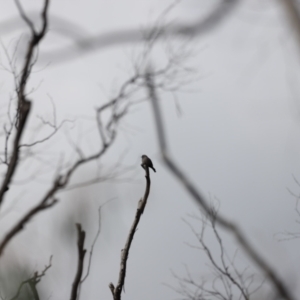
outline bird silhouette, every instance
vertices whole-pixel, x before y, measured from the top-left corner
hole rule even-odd
[[[147,167],[153,169],[154,172],[156,172],[155,167],[154,169],[153,164],[150,158],[146,155],[142,155],[141,158],[142,158],[142,162],[141,166],[144,168]]]

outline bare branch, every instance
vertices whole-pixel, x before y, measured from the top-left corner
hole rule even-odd
[[[47,24],[47,12],[49,0],[45,0],[43,10],[41,14],[42,18],[42,28],[40,32],[35,31],[32,24],[26,16],[22,8],[17,0],[16,1],[19,11],[22,17],[31,29],[32,33],[31,39],[28,45],[25,61],[22,70],[20,80],[17,87],[18,103],[17,111],[16,130],[16,134],[15,139],[13,144],[13,148],[12,155],[8,164],[8,166],[0,191],[0,206],[3,200],[4,194],[7,190],[17,167],[19,158],[19,147],[21,139],[31,107],[31,103],[26,97],[26,88],[27,80],[30,74],[32,67],[32,63],[34,56],[34,50],[38,47],[39,43],[43,38],[46,32]]]
[[[78,252],[78,261],[77,270],[72,286],[71,295],[70,300],[77,300],[77,296],[78,290],[82,275],[84,262],[84,259],[86,251],[84,248],[85,233],[86,232],[82,230],[81,225],[82,224],[76,223],[78,238],[77,244]]]
[[[97,159],[103,155],[106,151],[110,145],[105,145],[107,146],[103,148],[98,152],[86,158],[80,159],[73,164],[68,170],[64,176],[59,175],[54,182],[51,188],[45,195],[39,203],[26,213],[24,217],[8,232],[0,244],[0,257],[2,254],[4,249],[8,243],[17,233],[21,231],[26,223],[37,213],[54,205],[58,201],[54,197],[57,191],[65,187],[68,183],[71,177],[77,168],[82,165],[89,162]],[[116,136],[115,135],[112,137],[111,144]]]
[[[131,245],[138,225],[146,205],[150,190],[151,180],[150,182],[149,168],[146,166],[141,166],[145,169],[146,187],[145,192],[143,198],[140,199],[136,212],[134,220],[129,232],[125,245],[124,249],[121,250],[121,259],[119,277],[118,282],[116,287],[110,282],[109,287],[112,293],[114,300],[121,300],[121,293],[124,288],[126,274],[127,262]]]
[[[15,0],[15,2],[17,6],[19,11],[22,18],[26,23],[29,27],[31,29],[32,33],[33,36],[37,34],[36,33],[34,26],[32,22],[27,16],[23,9],[23,8],[19,2],[19,0]]]
[[[158,140],[162,158],[166,166],[170,171],[185,188],[198,205],[201,207],[210,218],[214,217],[210,206],[204,197],[181,170],[170,156],[167,146],[166,138],[161,111],[158,98],[150,68],[146,74],[148,94],[152,104],[156,127]],[[240,229],[241,228],[218,213],[215,219],[216,223],[231,233],[236,239],[245,252],[252,260],[265,274],[281,297],[287,300],[292,300],[293,297],[276,273],[267,262],[254,248],[247,239],[244,234]]]
[[[53,137],[65,123],[70,122],[74,122],[71,120],[63,120],[58,126],[53,124],[47,124],[50,125],[53,129],[53,130],[50,134],[43,138],[39,140],[35,141],[31,143],[23,144],[19,145],[19,148],[24,147],[30,147],[34,146],[38,144],[45,143],[43,142],[47,141]],[[45,122],[44,123],[45,125]]]
[[[8,243],[16,234],[22,230],[24,226],[34,215],[56,203],[56,200],[53,200],[56,193],[66,187],[75,171],[81,166],[90,162],[97,160],[103,156],[114,142],[117,134],[117,126],[121,118],[122,118],[126,115],[129,104],[122,106],[119,103],[131,95],[132,91],[126,92],[126,87],[131,84],[126,81],[124,85],[121,87],[120,92],[117,97],[109,101],[97,109],[97,120],[101,119],[101,114],[107,110],[112,109],[112,115],[103,128],[103,132],[105,132],[105,140],[99,150],[85,158],[82,154],[79,159],[74,162],[68,167],[64,173],[57,176],[48,192],[45,195],[38,204],[28,211],[20,221],[8,232],[0,243],[0,256]]]

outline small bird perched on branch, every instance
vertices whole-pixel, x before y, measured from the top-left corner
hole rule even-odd
[[[141,157],[142,159],[142,163],[141,165],[143,168],[147,167],[153,169],[154,172],[156,172],[155,168],[154,168],[151,160],[148,156],[144,155],[142,155]]]

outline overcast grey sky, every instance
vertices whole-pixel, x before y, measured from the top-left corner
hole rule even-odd
[[[287,188],[299,193],[300,187],[295,184],[292,175],[300,179],[300,152],[299,53],[281,7],[276,1],[243,1],[229,17],[212,31],[188,42],[188,46],[195,55],[187,59],[186,64],[197,69],[194,81],[176,94],[182,113],[178,115],[173,97],[167,93],[161,94],[163,113],[172,155],[188,176],[207,197],[211,196],[219,198],[221,212],[237,223],[283,279],[295,289],[295,295],[300,294],[299,279],[299,240],[278,242],[274,234],[284,231],[300,231],[296,222],[295,199],[288,193]],[[41,213],[12,241],[1,260],[4,269],[25,263],[30,270],[42,269],[50,255],[54,254],[53,265],[40,284],[44,299],[65,299],[69,295],[76,268],[76,246],[75,226],[70,229],[68,223],[81,221],[87,232],[87,248],[91,244],[97,229],[97,207],[112,197],[117,197],[103,208],[102,232],[96,245],[90,275],[82,289],[82,299],[112,299],[108,284],[117,280],[120,256],[136,207],[144,188],[144,177],[139,158],[143,153],[150,156],[158,173],[151,175],[152,187],[147,207],[137,231],[129,257],[124,299],[176,299],[178,295],[162,283],[176,284],[170,270],[184,275],[184,264],[188,265],[192,274],[197,277],[208,276],[207,259],[204,254],[185,245],[194,242],[193,234],[182,220],[187,214],[197,212],[198,208],[180,185],[165,168],[160,158],[150,103],[145,102],[137,107],[126,119],[116,144],[100,162],[105,167],[110,166],[125,152],[123,165],[136,165],[133,183],[106,183],[59,194],[59,205]],[[70,155],[70,148],[63,148],[67,141],[64,132],[69,131],[74,139],[82,133],[81,145],[88,153],[96,144],[94,124],[86,118],[94,115],[94,109],[116,93],[131,71],[131,59],[140,53],[142,44],[120,45],[103,49],[62,62],[48,61],[43,53],[70,45],[70,31],[79,36],[94,35],[112,30],[131,28],[143,28],[152,23],[172,1],[123,1],[65,0],[50,2],[50,31],[40,49],[41,62],[31,77],[29,87],[39,87],[30,97],[35,105],[28,126],[30,132],[36,131],[39,122],[36,116],[41,115],[48,119],[52,117],[50,95],[56,106],[58,120],[79,118],[74,127],[68,125],[54,141],[44,148],[44,152]],[[3,211],[12,207],[6,215],[0,218],[0,237],[32,205],[38,201],[49,185],[50,172],[27,185],[16,186],[6,198]],[[218,1],[190,0],[180,2],[166,18],[170,21],[179,20],[189,22],[207,14]],[[9,50],[22,33],[24,42],[28,31],[24,24],[1,32],[1,41]],[[12,86],[12,77],[3,70],[0,75],[1,115],[7,102]],[[0,22],[19,17],[14,3],[2,0],[0,4]],[[92,176],[97,166],[88,166],[78,170],[72,181],[78,182]],[[25,178],[39,162],[19,170],[15,180]],[[37,12],[36,0],[21,1],[28,12]],[[232,255],[237,246],[229,236],[224,235],[228,252]],[[151,58],[155,66],[163,61],[161,50]],[[213,236],[208,234],[207,238],[216,252]],[[2,48],[1,63],[8,65]],[[20,56],[25,43],[21,40],[19,51]],[[186,42],[176,40],[174,47]],[[240,250],[241,266],[245,257]],[[65,29],[69,30],[66,37],[61,34]]]

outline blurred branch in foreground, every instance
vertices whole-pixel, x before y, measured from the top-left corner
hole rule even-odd
[[[108,100],[100,106],[95,109],[95,116],[93,120],[97,131],[97,135],[95,139],[99,143],[96,148],[86,154],[76,143],[71,144],[76,157],[74,158],[67,156],[68,160],[66,163],[59,160],[57,169],[50,180],[48,188],[43,195],[31,209],[30,207],[19,220],[15,222],[5,234],[0,242],[0,256],[3,254],[4,250],[12,239],[21,231],[22,231],[27,223],[40,212],[53,206],[58,202],[57,193],[68,188],[78,187],[103,181],[105,178],[113,179],[109,176],[97,176],[87,181],[77,183],[69,186],[71,179],[79,168],[92,162],[96,163],[100,161],[114,143],[118,134],[120,121],[130,112],[131,108],[145,101],[140,96],[146,85],[144,75],[144,70],[155,42],[157,41],[160,31],[154,30],[147,39],[146,47],[139,60],[135,62],[132,75],[121,86],[116,96]],[[53,109],[53,122],[43,122],[54,128],[54,132],[44,138],[30,142],[24,141],[21,145],[20,140],[24,127],[22,121],[17,121],[17,132],[12,132],[9,137],[16,135],[16,140],[13,149],[8,148],[7,162],[4,163],[8,166],[1,191],[5,193],[17,167],[20,167],[22,154],[32,148],[49,141],[53,134],[57,132],[55,108]],[[152,74],[156,77],[157,84],[156,89],[173,92],[182,86],[187,79],[186,73],[191,71],[182,67],[182,62],[186,57],[177,53],[179,51],[171,51],[167,53],[168,58],[166,64],[161,64],[163,65]],[[26,92],[26,84],[36,60],[37,59],[29,59],[27,54],[25,61],[25,66],[21,74],[20,84],[16,89],[20,105],[23,109],[28,104],[32,103],[25,98]],[[33,55],[33,47],[42,37],[36,32],[32,21],[28,19],[20,5],[18,4],[20,14],[26,22],[32,33],[33,42],[28,43],[28,54]],[[42,13],[43,18],[45,18],[41,33],[45,34],[48,22],[46,16],[45,8]],[[17,116],[25,116],[22,110],[18,109]]]
[[[220,214],[214,215],[211,207],[204,197],[186,176],[169,154],[163,121],[162,113],[160,108],[159,101],[156,91],[153,77],[151,73],[150,67],[145,75],[147,82],[147,87],[149,98],[152,104],[158,141],[163,161],[171,173],[178,179],[179,183],[183,185],[189,194],[207,215],[211,219],[215,219],[216,224],[228,231],[233,235],[244,251],[262,271],[273,285],[278,294],[284,299],[289,300],[294,299],[290,291],[286,287],[282,280],[281,280],[273,269],[261,255],[251,244],[244,234],[240,229],[240,227]]]
[[[93,36],[86,36],[82,37],[83,34],[77,35],[67,28],[72,27],[66,22],[67,29],[68,37],[72,37],[72,42],[69,46],[60,48],[60,49],[41,53],[41,57],[40,62],[43,63],[51,61],[51,63],[63,62],[96,51],[110,47],[120,46],[126,44],[143,43],[151,34],[159,29],[157,40],[163,39],[166,37],[196,37],[209,32],[221,24],[234,10],[234,9],[240,1],[236,0],[221,0],[216,6],[205,18],[198,20],[191,24],[183,23],[178,23],[163,25],[158,28],[156,25],[141,29],[137,28],[127,29],[121,29],[103,33]],[[86,32],[82,28],[81,32]]]
[[[30,278],[22,282],[19,287],[18,290],[15,295],[9,300],[17,300],[20,295],[22,290],[25,285],[28,285],[31,291],[33,299],[35,300],[39,300],[40,299],[39,296],[37,289],[37,285],[46,274],[47,270],[52,267],[52,255],[49,260],[49,264],[45,266],[44,270],[41,273],[35,272],[33,276]]]

